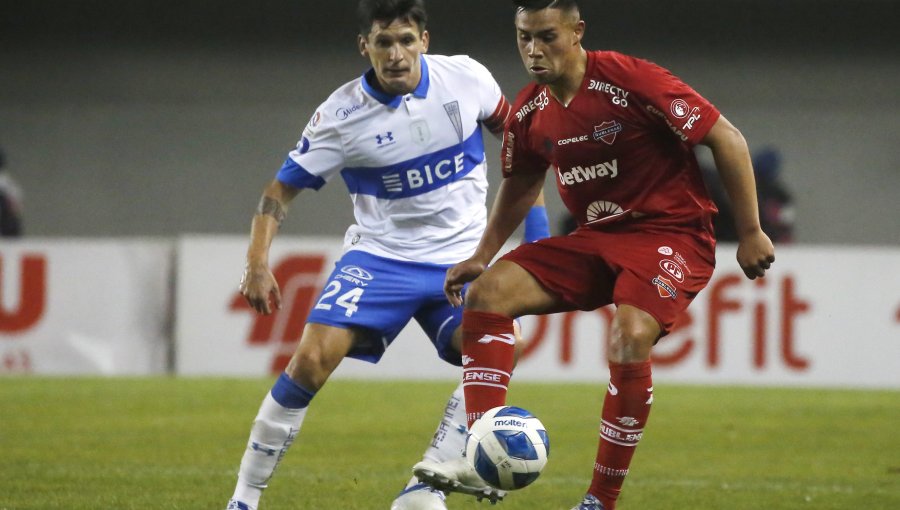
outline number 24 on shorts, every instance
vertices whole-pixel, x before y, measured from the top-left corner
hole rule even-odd
[[[342,294],[334,300],[334,305],[345,308],[345,317],[351,317],[358,309],[357,304],[362,296],[364,289],[359,287],[355,287],[350,290]],[[321,297],[317,303],[314,309],[323,310],[331,310],[333,305],[327,301],[334,296],[341,292],[341,283],[333,279],[325,288]]]

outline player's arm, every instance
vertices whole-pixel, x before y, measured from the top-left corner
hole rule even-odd
[[[287,213],[288,205],[299,192],[299,189],[275,179],[264,190],[255,214],[252,220],[250,241],[246,256],[246,264],[240,285],[240,291],[251,307],[260,313],[267,314],[271,313],[273,304],[276,309],[281,309],[281,297],[279,287],[269,268],[268,259],[270,246]]]
[[[449,269],[447,273],[444,290],[449,302],[455,306],[462,305],[461,291],[463,286],[481,274],[526,216],[542,190],[544,179],[544,172],[513,172],[501,182],[485,231],[473,256]]]
[[[531,243],[545,238],[550,237],[549,222],[545,202],[543,188],[542,188],[537,198],[531,207],[525,219],[524,236],[523,243]]]
[[[485,128],[495,136],[498,140],[502,140],[502,136],[511,116],[511,105],[502,94],[494,110],[490,116],[482,121]]]
[[[530,243],[550,236],[549,223],[544,198],[543,190],[541,190],[526,217],[523,243]],[[483,120],[483,124],[498,140],[502,140],[503,134],[511,118],[511,105],[502,94],[492,114],[487,119]]]
[[[737,259],[746,276],[751,279],[764,276],[765,272],[775,260],[773,243],[761,229],[754,176],[748,147],[742,133],[721,115],[701,142],[711,149],[717,168],[733,209],[739,244],[737,255]]]

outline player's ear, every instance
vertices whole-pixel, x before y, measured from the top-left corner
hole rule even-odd
[[[585,31],[585,24],[584,20],[579,20],[575,25],[574,29],[575,41],[576,45],[580,45],[584,35]]]
[[[427,53],[429,45],[430,40],[430,36],[428,30],[424,30],[421,36],[422,44],[422,51],[423,53]]]
[[[358,34],[358,47],[361,55],[368,58],[367,40],[362,34]]]

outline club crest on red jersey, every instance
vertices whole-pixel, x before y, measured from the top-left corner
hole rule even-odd
[[[675,299],[677,295],[677,291],[676,289],[670,280],[660,275],[656,276],[651,281],[657,288],[660,298],[668,298]]]
[[[596,126],[593,134],[594,140],[599,140],[609,145],[614,143],[617,133],[621,132],[623,128],[619,122],[615,121],[607,121]]]

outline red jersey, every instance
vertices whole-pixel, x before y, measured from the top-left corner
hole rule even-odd
[[[520,172],[542,172],[552,167],[563,202],[579,224],[595,229],[605,229],[615,225],[617,229],[642,230],[656,226],[690,232],[705,237],[712,237],[712,219],[716,209],[707,192],[692,148],[706,135],[720,115],[718,110],[691,88],[666,70],[650,62],[609,51],[587,52],[587,67],[581,88],[568,105],[563,105],[552,96],[546,86],[532,83],[520,92],[513,107],[514,116],[508,125],[504,138],[502,156],[504,177]]]

